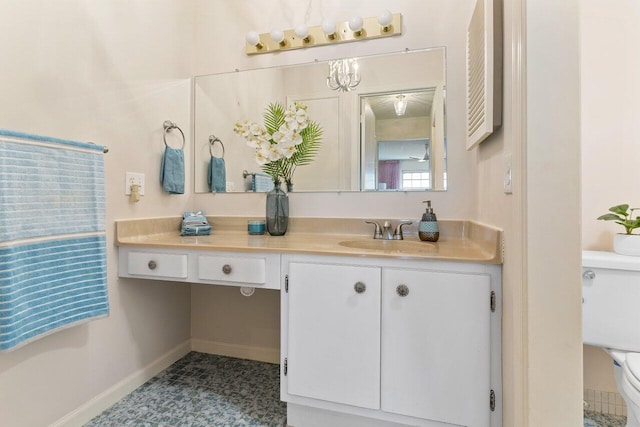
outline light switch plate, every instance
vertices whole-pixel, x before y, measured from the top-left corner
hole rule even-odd
[[[510,153],[504,155],[503,183],[503,190],[505,194],[512,194],[513,169],[512,168],[512,156]]]
[[[131,195],[131,185],[139,185],[139,189],[138,191],[139,195],[144,195],[145,175],[142,173],[126,172],[125,179],[125,195]]]

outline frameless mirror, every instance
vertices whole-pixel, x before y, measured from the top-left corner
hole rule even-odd
[[[255,159],[255,149],[248,146],[243,138],[233,132],[234,123],[246,119],[263,124],[264,109],[271,103],[280,101],[284,106],[296,100],[306,105],[309,118],[319,123],[323,130],[322,145],[311,164],[298,167],[293,177],[294,191],[446,191],[446,112],[445,48],[428,49],[354,58],[358,64],[357,75],[358,84],[346,91],[330,88],[329,71],[334,61],[319,62],[211,75],[197,76],[194,83],[195,114],[194,127],[195,153],[194,157],[195,191],[199,193],[210,192],[210,165],[219,166],[220,158],[224,159],[226,192],[268,191],[271,179],[264,175]]]

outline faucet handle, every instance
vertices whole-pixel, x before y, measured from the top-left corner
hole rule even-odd
[[[402,226],[406,225],[410,225],[414,222],[410,221],[401,221],[396,227],[393,237],[394,240],[403,240],[403,237]]]
[[[372,224],[375,226],[374,233],[374,239],[382,239],[382,231],[380,226],[377,222],[373,221],[365,221],[365,223]]]

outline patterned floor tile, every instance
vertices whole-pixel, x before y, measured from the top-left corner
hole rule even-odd
[[[607,415],[590,411],[584,411],[584,427],[625,427],[626,423],[626,417],[622,416]]]
[[[277,365],[194,352],[187,355],[134,391],[85,425],[85,427],[142,426],[158,427],[162,426],[221,427],[225,426],[280,427],[286,425],[286,405],[279,400],[279,366]]]

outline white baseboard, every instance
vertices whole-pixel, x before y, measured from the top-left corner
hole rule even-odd
[[[280,350],[271,348],[247,346],[195,339],[191,339],[191,349],[194,351],[212,354],[252,360],[278,364],[280,363]]]
[[[191,348],[191,340],[186,340],[146,366],[125,378],[57,421],[50,425],[50,427],[80,427],[147,381],[190,352]]]

